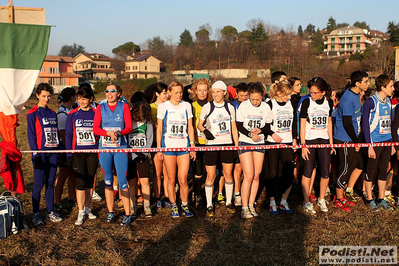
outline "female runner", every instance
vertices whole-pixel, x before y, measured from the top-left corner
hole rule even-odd
[[[189,103],[182,101],[183,93],[183,85],[175,80],[168,86],[168,93],[171,99],[158,106],[157,121],[157,133],[156,135],[158,148],[176,148],[195,147],[194,136],[194,130],[192,120],[192,109]],[[187,217],[192,217],[193,215],[189,209],[188,204],[188,196],[189,190],[187,180],[190,162],[190,158],[195,160],[196,156],[196,151],[178,151],[174,152],[171,151],[167,152],[157,152],[158,160],[165,160],[166,170],[168,174],[168,189],[169,197],[172,207],[172,218],[176,218],[180,217],[176,201],[175,181],[176,177],[176,165],[178,169],[177,175],[180,187],[180,195],[182,202],[181,206],[183,215]]]
[[[224,100],[228,97],[227,86],[223,81],[216,81],[212,86],[211,90],[213,101],[205,104],[201,111],[200,118],[198,125],[198,129],[203,132],[206,138],[206,145],[221,146],[231,146],[234,144],[238,145],[238,135],[235,120],[235,108]],[[205,153],[205,166],[207,174],[205,185],[205,192],[207,204],[207,217],[213,217],[213,206],[212,202],[213,194],[213,186],[216,175],[216,169],[219,158],[221,160],[223,171],[223,175],[226,181],[225,185],[226,193],[226,207],[228,212],[232,213],[236,212],[235,207],[231,204],[234,186],[234,181],[232,176],[234,157],[234,153],[231,149],[227,151],[214,151]]]
[[[99,148],[104,149],[127,148],[128,144],[125,135],[128,135],[132,130],[132,120],[128,104],[118,101],[122,93],[122,89],[118,83],[109,83],[106,88],[105,92],[107,101],[99,105],[96,110],[93,127],[94,134],[100,136]],[[113,167],[115,167],[125,213],[122,219],[121,226],[129,226],[131,222],[130,209],[130,201],[127,178],[126,177],[128,166],[128,153],[100,153],[99,160],[104,173],[105,190],[105,194],[108,211],[105,222],[111,223],[115,221],[115,216],[113,212],[114,206],[113,177]]]
[[[333,102],[329,97],[331,89],[328,83],[323,79],[319,77],[315,77],[307,83],[311,96],[302,102],[300,114],[300,137],[302,145],[321,144],[333,144],[332,125],[332,120],[331,115],[333,107]],[[316,164],[316,153],[318,158],[321,176],[320,185],[320,191],[318,201],[318,205],[323,213],[328,211],[326,200],[324,198],[328,186],[331,160],[331,154],[336,152],[334,148],[310,148],[302,147],[302,157],[304,160],[304,166],[302,182],[302,188],[304,199],[304,203],[303,207],[305,211],[314,214],[316,213],[309,199],[311,176],[313,170]]]
[[[271,109],[269,122],[271,121],[270,129],[278,136],[277,141],[271,136],[267,136],[267,144],[275,145],[279,143],[290,145],[296,145],[297,132],[296,115],[294,104],[290,100],[292,92],[292,86],[286,81],[281,81],[276,84],[272,84],[269,94],[271,100],[267,102]],[[274,215],[278,214],[275,199],[277,190],[282,193],[279,208],[283,210],[287,213],[292,213],[287,201],[293,181],[294,165],[294,151],[291,149],[268,149],[266,152],[267,163],[269,172],[266,188],[267,190],[267,194],[270,198],[270,213]],[[279,168],[281,162],[283,171],[282,175],[279,175]]]
[[[44,83],[40,83],[36,89],[36,96],[39,102],[27,113],[27,121],[28,141],[31,150],[53,150],[58,149],[59,143],[59,132],[57,126],[57,117],[56,112],[48,108],[48,104],[54,91],[51,85]],[[46,183],[45,194],[47,209],[46,219],[55,222],[59,222],[63,219],[58,214],[54,212],[54,183],[58,162],[58,154],[44,153],[32,153],[32,160],[34,171],[34,184],[32,194],[33,217],[32,221],[34,225],[39,225],[44,223],[39,212],[41,190]]]
[[[93,130],[93,125],[95,113],[95,109],[91,105],[94,99],[94,94],[92,89],[87,86],[79,88],[78,93],[77,91],[79,107],[69,112],[65,126],[65,130],[66,150],[98,149],[98,145]],[[76,195],[79,212],[75,225],[82,225],[87,218],[92,219],[98,218],[91,212],[90,207],[92,196],[92,190],[94,182],[94,177],[97,171],[98,163],[98,154],[94,153],[74,153],[72,154],[67,154],[67,165],[73,168],[77,180],[76,185]]]

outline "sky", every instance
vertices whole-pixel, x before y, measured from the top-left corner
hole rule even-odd
[[[310,23],[321,29],[326,27],[330,15],[339,23],[347,22],[351,25],[356,21],[366,21],[370,28],[386,32],[389,20],[399,24],[398,9],[399,11],[399,0],[364,0],[360,1],[350,0],[334,0],[330,1],[320,0],[287,0],[283,1],[267,0],[215,0],[211,1],[207,0],[196,1],[188,0],[171,0],[167,1],[149,0],[145,1],[125,0],[34,0],[14,0],[14,6],[21,7],[40,7],[46,9],[47,24],[56,26],[51,29],[50,41],[48,55],[56,55],[64,44],[70,45],[76,43],[85,47],[86,52],[104,54],[112,57],[112,49],[127,42],[131,41],[142,46],[147,40],[156,36],[178,43],[180,34],[186,29],[190,31],[193,36],[200,26],[209,23],[212,28],[211,40],[216,38],[215,32],[228,25],[234,26],[239,32],[247,29],[247,21],[260,18],[267,24],[275,25],[284,29],[292,29],[295,33],[300,24],[304,29]],[[0,0],[0,5],[7,6],[9,0]]]

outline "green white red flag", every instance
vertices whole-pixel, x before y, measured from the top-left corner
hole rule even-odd
[[[19,114],[24,104],[29,98],[35,85],[43,62],[47,53],[51,26],[41,25],[15,24],[11,23],[0,23],[0,112],[3,112],[5,116]]]

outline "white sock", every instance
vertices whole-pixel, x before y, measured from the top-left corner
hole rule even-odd
[[[347,187],[346,190],[346,192],[350,192],[353,191],[353,188],[351,188]]]
[[[281,199],[280,204],[281,205],[283,205],[288,202],[284,199]]]
[[[276,204],[275,200],[271,200],[270,202],[270,206],[276,206]]]
[[[113,186],[113,190],[116,191],[118,190],[118,186]]]
[[[150,207],[150,203],[148,202],[144,202],[144,207]]]
[[[225,184],[226,198],[226,206],[230,204],[231,204],[232,197],[234,188],[234,184],[233,182],[231,183],[226,182]]]
[[[240,196],[240,192],[235,192],[235,194],[234,192],[235,196]]]
[[[211,207],[212,205],[213,188],[213,185],[205,185],[205,192],[207,204],[207,207]]]
[[[249,204],[248,206],[249,208],[253,208],[254,207],[253,204]]]
[[[242,210],[248,210],[250,208],[248,207],[242,207]]]
[[[188,204],[188,202],[182,202],[182,206],[187,206]]]
[[[79,210],[79,214],[84,214],[85,212],[84,208],[83,210]]]

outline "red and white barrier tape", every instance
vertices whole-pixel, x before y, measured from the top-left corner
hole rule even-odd
[[[175,148],[128,148],[106,149],[98,149],[76,150],[47,150],[25,151],[21,150],[21,153],[123,153],[142,152],[146,153],[159,152],[176,152],[199,151],[217,151],[240,150],[256,150],[279,149],[286,148],[299,149],[304,147],[311,148],[333,148],[356,147],[376,147],[395,146],[399,146],[399,142],[386,142],[384,143],[358,143],[336,144],[324,144],[302,145],[297,145],[295,146],[283,144],[267,145],[239,146],[203,146],[197,147]]]

